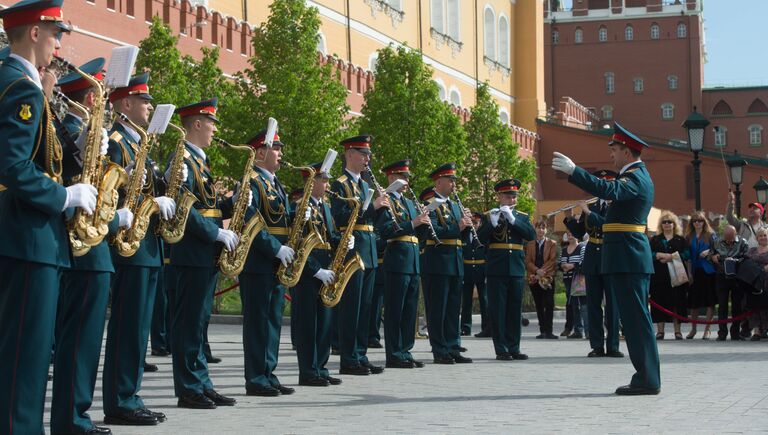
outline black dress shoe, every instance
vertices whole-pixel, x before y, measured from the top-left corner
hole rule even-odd
[[[415,368],[423,368],[425,364],[421,361],[413,359],[410,359],[411,362]]]
[[[384,367],[374,365],[369,362],[361,365],[369,370],[371,374],[379,374],[383,373],[384,369]]]
[[[405,369],[410,369],[414,368],[414,365],[412,361],[408,360],[402,361],[404,360],[395,360],[391,361],[387,361],[385,365],[386,368]]]
[[[369,341],[367,347],[370,348],[383,348],[383,345],[378,341]]]
[[[480,338],[487,338],[491,337],[491,333],[487,331],[482,331],[473,335],[475,336],[473,337]]]
[[[462,352],[467,352],[468,349],[462,346],[459,346],[457,349],[458,351],[464,353]]]
[[[105,415],[104,423],[108,425],[134,425],[139,426],[154,425],[158,425],[158,419],[150,414],[141,409],[136,409],[131,411],[123,411],[110,415]]]
[[[204,395],[209,399],[219,406],[234,406],[236,403],[236,399],[222,395],[213,389],[208,389],[204,391]]]
[[[587,356],[591,358],[600,357],[605,357],[606,355],[605,351],[601,348],[597,349],[594,349],[590,352],[589,352]]]
[[[471,358],[465,357],[459,354],[454,354],[456,355],[452,355],[452,357],[456,363],[460,364],[467,363],[472,363],[473,361]]]
[[[538,339],[542,339],[546,338],[546,335],[542,333],[542,334],[537,335],[535,338]]]
[[[625,356],[624,355],[621,351],[615,350],[611,350],[613,351],[610,351],[605,354],[607,357],[618,358],[622,358]]]
[[[455,362],[453,358],[449,355],[435,355],[433,361],[436,364],[454,364]]]
[[[207,397],[203,394],[196,393],[194,394],[183,394],[179,397],[178,401],[177,406],[181,408],[198,409],[214,409],[218,406],[211,399]]]
[[[513,360],[511,354],[507,353],[496,354],[496,360],[505,361],[511,361]]]
[[[144,372],[157,372],[159,369],[157,365],[145,362],[144,365]]]
[[[162,357],[170,355],[170,352],[166,349],[152,349],[151,351],[151,355],[153,356],[157,356]]]
[[[95,426],[94,424],[94,426],[82,433],[85,435],[93,435],[108,434],[112,434],[111,430],[107,427],[99,426]]]
[[[641,387],[629,385],[625,385],[616,389],[615,394],[620,395],[655,395],[659,394],[660,390],[659,388],[653,388]]]
[[[304,379],[299,381],[299,386],[322,387],[326,387],[330,385],[329,381],[327,379],[320,377],[313,377],[315,378]]]
[[[545,333],[545,338],[548,339],[552,339],[556,340],[560,338],[559,337],[551,333],[547,333],[546,335]]]
[[[216,364],[221,362],[222,360],[221,358],[213,356],[214,355],[206,355],[205,358],[206,358],[206,362],[210,364]]]
[[[294,388],[282,385],[277,385],[275,388],[283,395],[290,395],[294,393],[295,392]]]
[[[325,377],[325,378],[329,383],[331,385],[339,385],[343,382],[342,381],[341,379],[329,376]]]
[[[145,413],[156,418],[159,422],[165,422],[167,419],[166,415],[164,414],[165,413],[152,411],[146,408],[141,408],[140,410]]]
[[[583,333],[579,332],[575,332],[567,336],[568,339],[583,339],[584,337]]]
[[[280,395],[280,391],[272,386],[254,386],[246,389],[246,394],[249,396],[275,397]]]
[[[511,356],[513,360],[526,360],[529,358],[527,354],[519,353],[511,353]]]
[[[369,368],[361,365],[346,367],[340,367],[339,373],[343,375],[350,375],[363,376],[372,374]]]

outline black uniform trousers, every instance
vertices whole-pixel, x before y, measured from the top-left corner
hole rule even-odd
[[[340,362],[341,367],[351,367],[368,364],[367,348],[374,282],[377,270],[374,268],[356,271],[350,279],[336,310],[336,319],[338,323]]]
[[[418,305],[419,286],[420,282],[418,274],[387,273],[386,284],[386,290],[384,294],[384,302],[386,315],[384,319],[385,341],[386,358],[388,362],[402,362],[414,359],[410,351],[413,347],[415,340],[415,328]]]
[[[488,275],[489,311],[492,317],[491,324],[492,335],[496,354],[508,353],[513,354],[520,353],[520,347],[522,323],[522,303],[524,284],[524,277]]]
[[[429,338],[433,354],[437,357],[445,357],[451,355],[458,355],[460,346],[459,323],[461,303],[461,276],[454,276],[431,274],[427,280],[428,289],[426,295],[430,299],[427,305]]]
[[[474,289],[477,288],[478,300],[480,306],[481,318],[481,331],[490,331],[490,327],[488,323],[489,317],[487,310],[488,300],[488,294],[486,290],[486,284],[485,265],[474,265],[464,264],[464,271],[462,295],[461,318],[461,332],[469,334],[472,328],[472,314]]]
[[[294,289],[292,305],[292,317],[296,317],[295,323],[297,332],[296,337],[296,346],[299,369],[299,382],[318,377],[327,378],[329,373],[326,367],[330,354],[330,338],[331,316],[332,309],[325,306],[320,300],[318,295],[322,284],[320,280],[313,278],[301,279]]]

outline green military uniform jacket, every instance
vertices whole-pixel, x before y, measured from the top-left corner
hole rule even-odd
[[[373,230],[376,218],[378,214],[373,205],[372,199],[367,210],[360,210],[357,220],[354,224],[355,247],[349,255],[359,254],[364,263],[365,269],[373,269],[377,267],[376,236]],[[343,174],[332,183],[331,190],[342,197],[359,199],[362,208],[369,187],[368,183],[361,178],[356,184],[351,174],[345,169]],[[343,232],[349,223],[352,207],[348,202],[337,198],[333,198],[331,207],[334,219],[339,225],[339,230]],[[356,228],[365,228],[364,232]]]
[[[431,240],[427,240],[424,255],[423,272],[427,274],[456,276],[463,276],[464,272],[463,263],[462,241],[463,236],[459,224],[463,214],[458,205],[453,200],[442,204],[429,214],[431,220],[437,236],[444,243],[438,246]],[[440,196],[436,192],[435,197]],[[470,231],[467,227],[464,231]]]
[[[62,210],[66,202],[67,194],[59,179],[61,149],[58,140],[50,141],[45,138],[55,136],[50,113],[42,90],[28,77],[23,65],[13,57],[8,57],[0,67],[0,103],[3,109],[0,114],[0,196],[0,255],[27,261],[56,266],[68,267],[70,263],[69,243]]]
[[[215,240],[222,225],[222,220],[231,217],[232,207],[232,198],[222,198],[217,194],[209,164],[208,157],[204,158],[187,142],[185,146],[184,157],[184,163],[187,168],[187,179],[180,189],[193,193],[197,199],[189,213],[184,236],[179,242],[171,245],[170,256],[170,263],[175,266],[200,267],[217,267],[218,257],[223,246]],[[174,155],[170,155],[169,164],[173,161]]]
[[[155,215],[151,220],[147,233],[136,253],[130,257],[122,257],[115,251],[112,256],[114,264],[145,267],[161,267],[163,259],[161,242],[156,234],[156,228],[159,217]],[[108,155],[113,162],[125,168],[133,162],[140,149],[140,144],[134,139],[129,131],[120,122],[115,122],[109,133],[109,142]],[[148,158],[145,167],[147,171],[147,181],[142,194],[156,196],[155,187],[158,184]],[[121,190],[119,203],[121,207],[124,200],[125,191]]]
[[[421,274],[419,255],[419,235],[423,233],[424,224],[419,228],[414,228],[412,220],[417,217],[418,213],[412,201],[403,195],[399,198],[393,193],[389,193],[389,199],[395,211],[399,229],[395,228],[390,210],[386,209],[378,216],[376,227],[381,238],[386,244],[384,259],[384,268],[388,273]]]
[[[333,220],[330,206],[327,198],[323,198],[322,202],[318,205],[313,198],[309,199],[312,212],[310,222],[322,237],[324,243],[312,250],[303,269],[301,279],[304,280],[314,279],[314,276],[320,268],[327,269],[331,263],[334,250],[337,249],[340,238],[340,234],[336,228]]]
[[[250,183],[250,187],[253,193],[253,201],[246,216],[248,220],[258,209],[266,223],[266,227],[257,234],[250,249],[243,272],[258,274],[275,274],[280,263],[276,256],[281,246],[287,242],[291,219],[291,207],[286,191],[280,182],[274,177],[274,182],[270,180],[265,169],[255,166],[254,167]]]
[[[463,258],[465,266],[470,264],[472,265],[485,267],[486,253],[486,249],[485,245],[469,239],[471,232],[467,232],[463,239]]]
[[[627,273],[650,274],[654,272],[650,247],[645,231],[648,214],[652,206],[654,197],[654,186],[643,162],[637,162],[623,172],[614,180],[602,180],[577,167],[569,178],[570,182],[597,197],[613,201],[608,209],[603,226],[603,249],[601,261],[601,273],[606,274]]]
[[[486,275],[524,277],[526,272],[525,265],[524,243],[535,239],[536,234],[527,214],[513,209],[515,221],[511,226],[501,215],[497,226],[493,227],[490,221],[490,212],[484,214],[478,233],[479,238],[486,248]]]
[[[602,224],[605,222],[604,215],[608,205],[601,207],[599,203],[589,204],[590,214],[583,213],[578,220],[573,217],[565,217],[564,223],[573,236],[581,240],[584,234],[589,234],[589,241],[586,246],[583,261],[580,267],[581,273],[587,275],[600,275],[600,267],[603,237],[602,228]]]

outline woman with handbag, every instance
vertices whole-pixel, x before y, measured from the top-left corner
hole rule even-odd
[[[650,289],[650,298],[666,309],[687,318],[687,301],[688,279],[683,263],[689,256],[689,249],[687,241],[683,236],[677,215],[669,211],[662,211],[656,235],[650,239],[650,245],[653,257],[654,274],[651,278]],[[683,340],[680,330],[680,322],[652,306],[651,313],[652,321],[657,324],[657,340],[664,339],[665,322],[673,320],[675,340]]]
[[[569,232],[566,232],[563,237],[567,244],[562,250],[560,259],[559,266],[563,273],[563,282],[566,290],[567,304],[572,313],[573,323],[573,332],[566,337],[570,339],[580,339],[585,337],[585,333],[588,329],[587,309],[586,298],[586,286],[584,277],[579,271],[584,255],[584,249],[587,243],[581,242]]]
[[[688,306],[690,310],[690,318],[695,321],[698,317],[701,308],[706,308],[706,321],[712,321],[714,314],[714,308],[717,303],[716,282],[716,268],[709,260],[710,249],[716,244],[717,237],[703,211],[694,211],[691,215],[689,222],[686,228],[686,239],[690,247],[690,270],[692,281],[689,288],[688,299]],[[697,332],[697,326],[694,322],[686,339],[693,339]],[[706,324],[702,338],[706,340],[710,338],[710,324]]]

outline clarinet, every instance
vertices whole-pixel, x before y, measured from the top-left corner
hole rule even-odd
[[[409,183],[408,182],[407,187],[409,193],[413,198],[414,203],[419,213],[419,214],[423,214],[427,213],[426,209],[423,206],[419,201],[417,196],[416,196]],[[430,232],[430,236],[435,242],[435,246],[441,245],[442,243],[438,237],[435,230],[433,225],[431,219],[428,220],[428,225]]]
[[[466,213],[466,209],[464,208],[462,203],[455,189],[454,188],[453,192],[454,199],[461,210],[464,217],[468,217]],[[474,240],[478,247],[482,247],[484,246],[480,241],[474,224],[470,226],[470,230],[473,236]]]
[[[381,197],[386,195],[385,191],[381,187],[381,186],[377,181],[372,171],[369,166],[366,166],[366,171],[367,171],[375,190],[376,190]],[[389,203],[389,209],[395,231],[400,231],[401,229],[400,225],[398,224],[394,207],[391,200]]]

